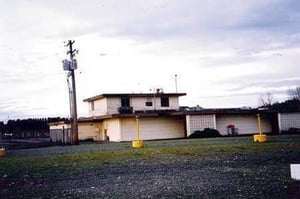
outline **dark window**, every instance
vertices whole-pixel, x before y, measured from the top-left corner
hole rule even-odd
[[[130,102],[129,97],[121,97],[121,107],[130,107]]]
[[[145,105],[148,106],[152,106],[152,102],[146,102]]]
[[[153,102],[152,104],[152,98],[146,98],[145,106],[152,106]]]
[[[169,107],[169,98],[167,97],[161,97],[161,106],[164,107]]]

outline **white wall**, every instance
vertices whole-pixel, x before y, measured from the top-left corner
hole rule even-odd
[[[116,114],[120,113],[118,111],[118,109],[121,105],[121,99],[118,97],[109,97],[111,98],[107,98],[107,114]]]
[[[69,124],[60,123],[54,124],[54,123],[48,127],[50,127],[50,137],[53,142],[70,143],[71,143],[71,125]]]
[[[170,97],[169,98],[169,106],[167,107],[162,107],[161,104],[161,97],[154,97],[155,96],[151,97],[152,102],[152,106],[146,106],[145,103],[147,101],[147,97],[131,97],[130,100],[130,105],[134,108],[132,109],[137,111],[150,110],[159,110],[161,109],[168,110],[170,109],[175,110],[179,109],[179,100],[177,96],[175,98],[174,96]],[[119,105],[120,107],[120,104]]]
[[[300,128],[300,113],[280,113],[279,116],[279,121],[280,131],[288,131],[290,127],[291,128]]]
[[[71,125],[69,124],[62,124],[64,123],[59,124],[59,122],[56,126],[53,122],[53,124],[49,125],[50,130],[54,129],[52,130],[57,129],[62,129],[65,128],[63,129],[71,128]]]
[[[216,129],[216,125],[215,121],[216,119],[214,114],[210,114],[208,115],[187,115],[186,118],[187,132],[187,136],[191,135],[191,134],[197,130],[203,130],[206,128]]]
[[[169,97],[169,106],[167,107],[162,107],[161,104],[161,98],[159,97],[152,97],[152,106],[146,106],[145,103],[147,101],[147,97],[130,97],[130,104],[133,108],[134,111],[153,110],[158,110],[162,109],[166,110],[173,109],[178,110],[179,108],[179,100],[177,96],[171,96],[173,97]],[[88,106],[89,116],[98,116],[112,114],[119,114],[118,109],[121,105],[121,98],[119,97],[108,97],[110,98],[105,98],[94,101],[94,111],[92,111],[91,106],[91,102],[87,103],[89,104]]]
[[[176,95],[176,97],[172,96],[174,97],[169,97],[169,109],[174,109],[178,110],[179,108],[179,99]],[[163,107],[159,106],[162,108],[166,108],[167,107]]]
[[[139,118],[140,130],[140,140],[166,139],[179,138],[183,138],[185,137],[184,120],[180,119],[172,118],[150,118],[146,117],[148,118]],[[136,140],[136,119],[134,118],[123,118],[121,121],[122,138],[121,141],[129,141]]]
[[[97,100],[94,101],[94,112],[92,109],[92,102],[88,102],[88,114],[91,118],[93,116],[106,115],[107,113],[107,99],[105,98]]]
[[[95,128],[94,123],[78,123],[78,138],[79,140],[94,139],[95,135]],[[71,125],[69,124],[60,124],[56,125],[52,124],[54,125],[50,125],[50,131],[52,130],[56,130],[71,129]]]
[[[216,118],[217,130],[223,135],[228,135],[227,131],[227,127],[230,123],[231,124],[235,125],[235,128],[238,128],[238,133],[239,135],[248,134],[254,134],[258,133],[258,122],[256,114],[248,114],[246,115],[217,115]],[[271,132],[271,122],[261,117],[262,132],[265,133]]]
[[[107,131],[105,131],[105,128],[107,128],[107,124],[103,122],[96,122],[95,125],[95,136],[94,140],[99,141],[106,141],[107,139]]]
[[[104,124],[104,130],[107,129],[107,136],[109,136],[109,141],[112,141],[117,142],[122,141],[121,139],[121,135],[120,120],[119,118],[115,118],[113,119],[109,119],[104,121],[103,126]]]

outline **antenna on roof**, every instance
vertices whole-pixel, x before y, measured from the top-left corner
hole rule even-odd
[[[176,94],[178,92],[177,83],[177,74],[175,74],[175,88]]]

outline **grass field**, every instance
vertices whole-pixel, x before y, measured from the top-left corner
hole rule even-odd
[[[143,149],[131,149],[131,143],[82,143],[78,146],[57,146],[32,149],[8,151],[7,156],[0,158],[0,198],[263,198],[269,199],[276,198],[300,198],[300,183],[291,179],[289,167],[290,163],[300,163],[300,135],[281,135],[279,136],[269,136],[267,143],[254,143],[251,137],[232,137],[205,139],[189,139],[154,141],[147,141]]]

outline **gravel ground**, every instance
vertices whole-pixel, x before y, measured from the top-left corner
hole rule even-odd
[[[98,168],[96,171],[84,173],[80,172],[76,175],[81,176],[75,180],[72,178],[68,181],[63,180],[63,184],[69,184],[71,188],[63,191],[63,196],[81,198],[87,197],[94,198],[254,198],[282,198],[280,193],[288,188],[284,182],[273,184],[274,180],[282,180],[280,175],[273,174],[271,170],[277,170],[277,167],[255,166],[250,168],[244,167],[242,168],[230,165],[226,165],[223,161],[224,159],[203,160],[186,158],[180,159],[169,158],[166,160],[133,160],[117,165],[108,163],[102,168]],[[61,193],[57,197],[61,197]],[[255,173],[252,172],[255,168]]]
[[[35,158],[52,158],[55,154],[66,155],[80,153],[106,151],[115,153],[132,150],[133,156],[112,158],[102,161],[92,158],[79,162],[74,161],[69,164],[59,162],[51,167],[38,167],[33,174],[21,170],[16,173],[5,174],[10,169],[0,166],[0,198],[217,198],[255,198],[266,199],[287,198],[294,199],[299,198],[300,183],[290,179],[289,163],[300,163],[300,135],[290,140],[290,137],[274,137],[274,143],[270,143],[270,146],[260,151],[251,149],[252,145],[247,145],[252,138],[230,138],[183,140],[174,140],[151,142],[146,143],[146,149],[131,149],[129,143],[109,144],[85,144],[78,146],[54,147],[39,149],[9,151],[7,158],[22,160],[29,156]],[[203,146],[199,152],[194,150],[199,145]],[[230,143],[232,148],[225,147]]]

